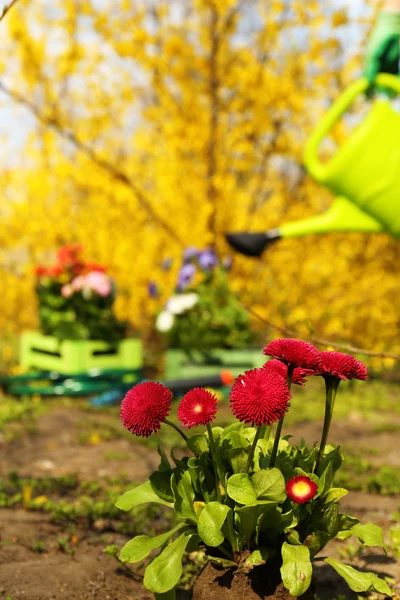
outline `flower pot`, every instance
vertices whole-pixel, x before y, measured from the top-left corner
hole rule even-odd
[[[194,584],[192,594],[192,600],[273,600],[296,600],[283,585],[280,574],[279,566],[269,562],[265,565],[260,566],[248,571],[241,569],[223,568],[209,562],[200,573]],[[314,595],[311,587],[300,597],[304,600],[312,600]]]
[[[178,349],[171,349],[166,352],[165,371],[165,379],[186,379],[194,377],[200,377],[219,373],[223,370],[228,370],[232,372],[235,377],[247,370],[263,366],[267,359],[260,350],[248,349],[235,350],[215,349],[207,356],[195,350],[190,358],[185,351]]]
[[[26,331],[21,335],[20,352],[20,363],[23,368],[34,368],[40,370],[56,371],[65,374],[75,374],[85,372],[92,368],[105,369],[135,369],[142,367],[142,353],[141,340],[134,338],[127,338],[115,343],[110,343],[98,340],[60,340],[55,337],[44,335],[37,331]]]

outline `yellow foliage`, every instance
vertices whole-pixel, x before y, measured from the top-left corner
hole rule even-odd
[[[304,141],[330,101],[360,72],[359,59],[348,57],[348,65],[339,65],[344,48],[334,29],[347,23],[347,14],[324,1],[292,2],[255,0],[250,4],[232,0],[187,0],[184,4],[160,0],[154,10],[148,2],[115,0],[111,11],[106,2],[53,0],[51,12],[41,2],[21,2],[3,25],[9,29],[3,45],[3,62],[10,88],[32,105],[41,117],[3,174],[5,205],[0,208],[2,231],[2,295],[0,327],[17,331],[36,325],[33,266],[50,258],[62,243],[82,243],[89,259],[107,264],[119,287],[117,312],[140,329],[148,326],[173,288],[182,247],[214,245],[221,255],[230,254],[223,233],[234,230],[261,231],[326,210],[331,200],[328,193],[310,180],[301,167]],[[312,237],[282,241],[256,262],[237,256],[232,273],[232,287],[246,304],[259,307],[270,321],[370,348],[400,352],[397,267],[400,257],[399,243],[384,235],[350,235]],[[147,283],[152,279],[164,282],[160,301],[148,300]],[[175,258],[173,269],[166,274],[159,265],[166,256]]]

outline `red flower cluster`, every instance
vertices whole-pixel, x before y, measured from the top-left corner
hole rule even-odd
[[[229,396],[231,408],[233,413],[240,421],[258,426],[263,425],[270,425],[280,420],[289,408],[290,392],[286,383],[282,376],[276,373],[263,368],[259,368],[248,371],[238,377],[233,385]]]
[[[216,395],[203,388],[195,388],[185,394],[180,403],[178,410],[178,418],[184,426],[189,428],[201,425],[207,425],[213,422],[215,418],[217,410],[217,405],[218,401]]]
[[[57,257],[59,264],[64,266],[68,268],[72,268],[80,265],[81,263],[80,256],[83,250],[82,246],[77,244],[71,245],[65,245],[59,249],[57,253]]]
[[[276,373],[282,376],[287,381],[288,366],[284,363],[277,359],[271,359],[264,364],[263,368]],[[300,367],[296,367],[293,371],[292,378],[292,383],[303,386],[305,385],[306,381],[305,377],[310,374],[314,374],[307,370]]]
[[[38,278],[45,277],[56,278],[65,273],[71,276],[83,275],[93,271],[105,272],[105,267],[97,264],[84,262],[81,256],[82,250],[82,246],[77,244],[62,246],[57,253],[57,258],[58,262],[54,265],[46,267],[47,266],[38,266],[35,270],[35,274]]]
[[[329,351],[321,352],[322,366],[320,374],[335,377],[341,380],[355,379],[366,380],[368,376],[367,369],[362,362],[349,355],[338,352]]]
[[[136,385],[126,393],[121,405],[121,420],[126,428],[137,436],[146,437],[159,430],[162,423],[168,415],[171,407],[172,392],[160,383],[150,382],[144,382]]]
[[[315,371],[319,371],[321,366],[321,358],[319,350],[309,343],[294,339],[288,338],[282,338],[271,342],[263,349],[263,354],[271,356],[283,362],[287,365],[309,369]]]
[[[286,485],[286,492],[289,498],[294,502],[299,504],[303,504],[309,501],[314,498],[318,491],[318,487],[316,483],[312,481],[309,477],[299,475],[289,480]]]

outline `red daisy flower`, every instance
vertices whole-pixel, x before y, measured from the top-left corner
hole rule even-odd
[[[278,421],[282,418],[289,408],[290,392],[286,382],[282,376],[276,373],[263,368],[258,368],[246,372],[238,377],[232,387],[229,395],[232,412],[240,421],[258,426],[263,425],[269,425]]]
[[[263,349],[263,354],[271,356],[283,362],[287,365],[313,370],[319,370],[321,366],[321,359],[319,350],[312,345],[303,341],[289,338],[282,338],[271,342]]]
[[[211,392],[203,388],[195,388],[184,395],[180,403],[177,414],[179,419],[184,426],[189,428],[201,425],[207,425],[213,422],[215,418],[217,410],[217,405],[218,401],[216,396]]]
[[[275,372],[280,375],[287,381],[287,377],[288,367],[284,363],[277,359],[271,359],[264,364],[262,368]],[[293,371],[292,378],[292,383],[303,386],[305,385],[306,381],[305,377],[313,373],[309,372],[309,370],[300,367],[296,367]]]
[[[121,419],[125,427],[137,436],[146,437],[159,430],[161,424],[168,415],[171,405],[172,392],[160,383],[152,382],[144,382],[136,385],[127,392],[122,402],[120,411]]]
[[[366,380],[368,376],[367,368],[365,366],[362,362],[349,355],[338,352],[330,351],[321,352],[322,368],[319,374],[326,375],[330,375],[341,380],[353,379]]]
[[[318,485],[314,482],[308,477],[299,475],[289,480],[286,485],[286,492],[289,498],[295,503],[302,504],[307,502],[314,498],[317,493],[318,489]]]

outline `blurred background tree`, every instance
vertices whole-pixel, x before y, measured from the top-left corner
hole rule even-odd
[[[269,229],[283,222],[316,214],[326,209],[333,198],[310,180],[301,165],[304,139],[327,106],[346,85],[360,75],[361,41],[366,34],[369,18],[351,19],[335,1],[259,0],[116,0],[111,4],[105,0],[21,0],[3,23],[0,88],[4,120],[14,119],[12,127],[0,126],[3,137],[0,276],[3,283],[0,316],[1,329],[17,331],[36,324],[33,265],[46,259],[62,243],[80,242],[94,260],[107,264],[118,285],[117,313],[139,327],[148,326],[173,288],[182,247],[213,245],[222,254],[228,253],[223,234],[228,231]],[[299,334],[311,333],[380,350],[400,351],[398,297],[400,289],[396,266],[400,258],[400,244],[385,235],[334,235],[282,241],[264,255],[262,262],[235,257],[231,280],[238,296],[270,320],[297,328]],[[160,298],[148,300],[147,281],[163,277],[165,282]],[[177,259],[169,273],[162,272],[159,265],[166,256]],[[339,129],[337,141],[346,133]]]

